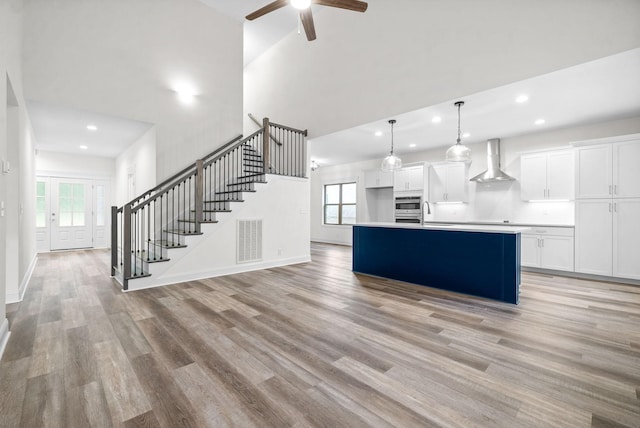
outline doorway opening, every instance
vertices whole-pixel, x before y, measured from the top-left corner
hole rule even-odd
[[[82,248],[104,248],[109,246],[109,222],[107,202],[107,197],[109,189],[107,181],[82,178],[52,177],[36,177],[36,239],[38,251],[81,249]]]

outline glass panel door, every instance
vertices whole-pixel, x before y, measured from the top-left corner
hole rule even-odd
[[[92,189],[91,182],[86,180],[59,178],[51,178],[51,215],[50,219],[51,233],[51,250],[85,248],[92,246]]]

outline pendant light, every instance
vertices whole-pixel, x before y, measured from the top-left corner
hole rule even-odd
[[[446,153],[446,160],[449,162],[471,162],[471,150],[467,147],[461,143],[460,111],[460,108],[464,105],[464,101],[459,101],[453,104],[458,108],[458,135],[456,144],[449,148]]]
[[[400,158],[394,155],[394,151],[393,150],[394,146],[393,133],[393,127],[396,122],[395,118],[388,121],[391,126],[391,147],[390,154],[382,160],[381,169],[384,171],[393,171],[402,168],[402,162]]]

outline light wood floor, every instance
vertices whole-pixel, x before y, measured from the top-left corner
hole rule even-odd
[[[105,250],[41,254],[23,303],[8,306],[12,335],[0,365],[0,426],[17,427],[202,426],[347,427],[356,426],[397,427],[451,426],[566,427],[640,426],[640,287],[523,273],[521,304],[516,306],[351,273],[350,247],[312,244],[313,263],[199,281],[123,294],[108,276],[108,254]]]

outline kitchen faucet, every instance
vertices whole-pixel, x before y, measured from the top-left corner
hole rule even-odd
[[[422,208],[422,225],[426,224],[425,223],[424,214],[424,205],[426,205],[427,209],[426,214],[429,215],[431,214],[430,205],[428,201],[426,200],[425,200]]]

